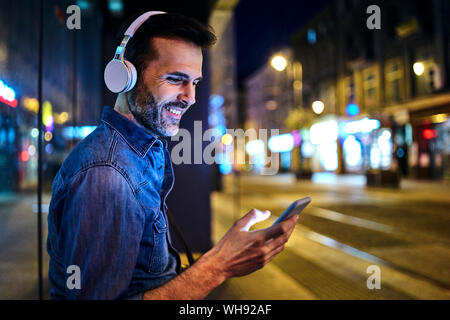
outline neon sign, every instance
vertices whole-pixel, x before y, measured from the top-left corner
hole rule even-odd
[[[337,122],[334,120],[327,120],[329,121],[320,122],[315,124],[311,126],[310,131],[310,140],[312,144],[318,145],[331,143],[336,141],[338,137],[339,129]]]
[[[428,140],[432,139],[437,137],[437,133],[436,130],[432,129],[424,129],[423,132],[423,137]]]
[[[292,135],[293,134],[287,133],[286,134],[282,134],[277,136],[273,136],[269,138],[268,145],[269,149],[273,152],[288,152],[292,150],[294,146],[294,139]]]
[[[14,108],[17,106],[18,102],[14,95],[16,95],[14,90],[8,86],[1,80],[0,81],[0,102],[2,102]]]
[[[344,132],[347,134],[354,134],[359,132],[366,133],[371,132],[371,131],[379,128],[380,126],[380,121],[375,119],[370,119],[366,117],[360,120],[346,122],[344,126]]]

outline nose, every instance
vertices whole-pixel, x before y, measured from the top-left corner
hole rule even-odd
[[[184,85],[181,93],[179,94],[178,99],[183,102],[186,106],[190,106],[196,102],[195,97],[195,86],[191,83]]]

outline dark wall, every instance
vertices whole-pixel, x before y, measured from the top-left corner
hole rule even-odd
[[[180,127],[188,130],[191,134],[191,164],[184,164],[174,165],[175,179],[175,184],[167,203],[184,235],[186,241],[193,251],[202,252],[208,250],[211,246],[211,219],[210,202],[212,166],[204,164],[194,164],[194,141],[202,138],[198,136],[194,136],[194,121],[202,121],[202,132],[208,128],[208,103],[210,91],[208,55],[204,52],[203,62],[203,80],[197,90],[196,97],[196,102],[183,117]],[[180,251],[184,251],[178,244],[174,235],[175,245]],[[208,143],[202,142],[202,151]],[[169,150],[171,150],[175,142],[169,144]]]
[[[211,166],[203,164],[188,164],[174,165],[175,179],[175,185],[167,201],[170,208],[192,251],[203,252],[211,248],[211,240],[210,236],[211,230],[210,194],[211,190]],[[148,4],[140,1],[124,1],[124,11],[121,17],[105,16],[103,48],[103,68],[113,56],[117,44],[116,35],[121,25],[130,18],[144,12],[157,10],[169,12],[175,12],[190,16],[204,23],[208,20],[214,1],[206,0],[192,2],[184,1],[152,1]],[[202,121],[203,126],[202,131],[208,129],[208,101],[210,93],[209,60],[205,52],[203,63],[203,79],[196,93],[196,102],[183,117],[180,127],[189,130],[193,138],[194,121]],[[103,105],[114,105],[116,95],[108,92],[103,85]],[[178,250],[184,251],[179,245],[174,233],[172,237]],[[102,2],[106,13],[106,2]],[[169,146],[169,151],[173,146],[173,142]],[[194,142],[191,138],[192,149]],[[203,143],[203,148],[207,145]]]

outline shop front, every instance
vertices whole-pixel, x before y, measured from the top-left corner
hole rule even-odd
[[[450,103],[449,105],[437,108],[428,109],[412,112],[410,113],[412,128],[413,142],[410,148],[409,157],[409,164],[411,172],[411,177],[416,179],[439,180],[450,180]]]

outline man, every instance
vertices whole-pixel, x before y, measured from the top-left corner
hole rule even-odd
[[[216,39],[210,30],[193,19],[173,14],[154,15],[138,29],[127,48],[127,59],[136,66],[138,77],[136,85],[130,92],[118,94],[114,109],[106,107],[103,111],[102,122],[92,134],[78,144],[63,164],[54,181],[48,221],[49,229],[47,248],[50,258],[51,297],[57,299],[201,299],[229,277],[246,275],[262,267],[281,251],[294,228],[297,218],[292,218],[271,228],[249,232],[250,225],[268,218],[269,213],[253,210],[237,221],[217,245],[207,252],[191,267],[180,273],[180,258],[168,239],[165,200],[173,185],[173,171],[165,138],[177,134],[181,117],[195,102],[195,87],[202,78],[202,49],[212,45]]]

